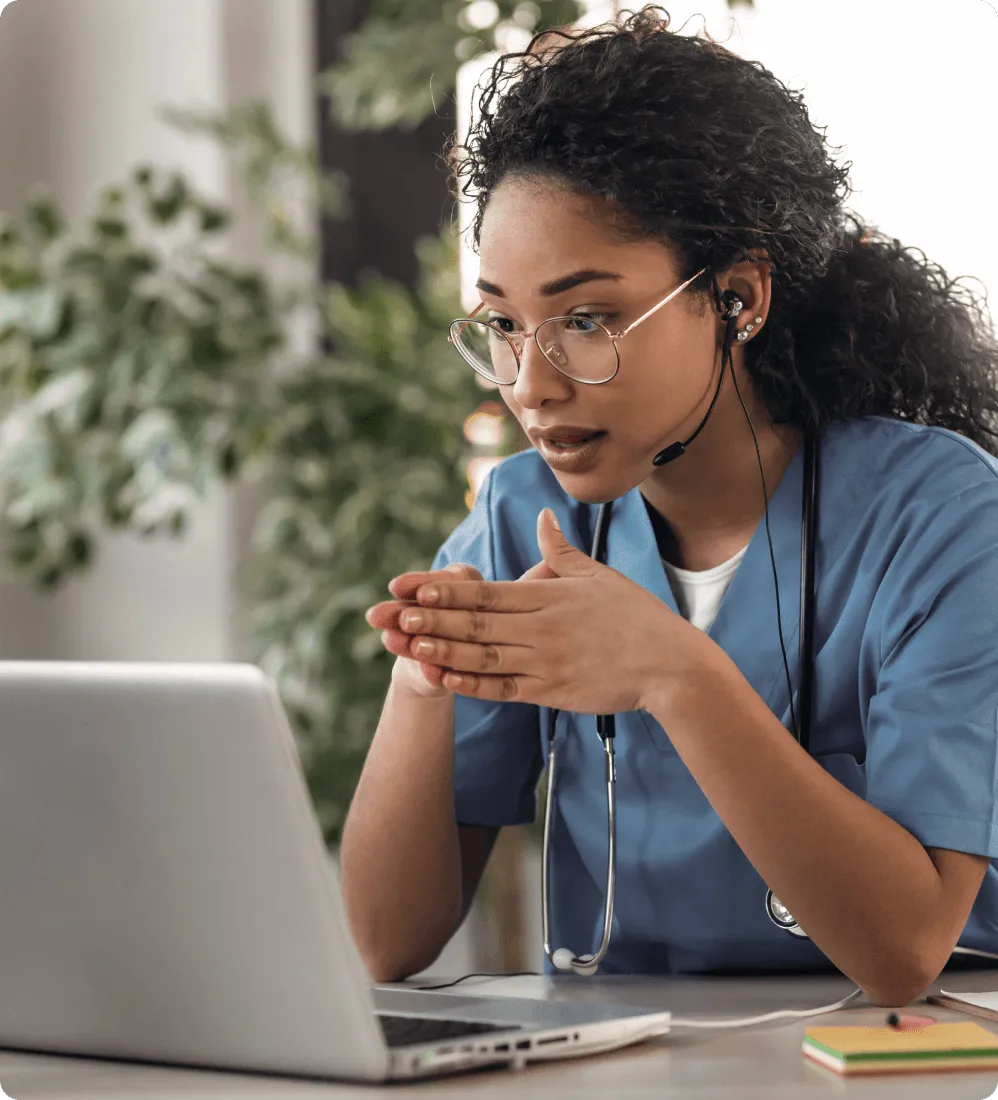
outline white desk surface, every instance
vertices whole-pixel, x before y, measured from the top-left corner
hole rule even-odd
[[[524,1071],[490,1070],[410,1085],[363,1086],[167,1068],[0,1050],[0,1085],[5,1095],[18,1100],[295,1100],[327,1097],[331,1100],[374,1100],[411,1094],[482,1098],[517,1097],[523,1100],[588,1100],[680,1097],[686,1100],[807,1100],[845,1094],[857,1100],[984,1100],[996,1091],[998,1071],[942,1072],[845,1079],[805,1059],[799,1047],[807,1025],[881,1023],[886,1014],[863,997],[834,1014],[724,1031],[677,1030],[668,1037],[615,1053],[528,1067]],[[842,977],[752,978],[597,978],[588,980],[538,978],[472,979],[463,984],[477,995],[502,994],[583,1001],[614,1000],[666,1008],[683,1017],[721,1018],[757,1014],[784,1007],[807,1008],[834,1002],[855,988]],[[927,993],[941,986],[952,991],[998,989],[998,970],[944,974]],[[916,1001],[906,1011],[931,1015],[940,1021],[975,1018]],[[977,1021],[998,1033],[998,1024]]]

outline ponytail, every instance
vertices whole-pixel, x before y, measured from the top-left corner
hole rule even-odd
[[[946,428],[965,435],[993,455],[998,455],[998,348],[987,307],[969,289],[918,250],[908,247],[850,216],[826,272],[784,321],[777,312],[748,360],[749,369],[775,422],[819,428],[832,421],[877,414]]]

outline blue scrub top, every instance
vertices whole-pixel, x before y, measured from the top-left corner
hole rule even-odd
[[[813,756],[831,775],[910,831],[923,845],[987,855],[993,859],[959,944],[998,952],[998,463],[967,439],[947,430],[878,417],[835,423],[822,433],[816,576]],[[603,973],[680,973],[821,970],[832,966],[816,945],[773,926],[765,911],[766,886],[706,799],[659,723],[643,710],[617,715],[618,871],[612,944],[602,968]],[[593,716],[562,712],[558,720],[559,772],[552,852],[552,943],[582,954],[599,942],[606,869],[605,771]],[[439,550],[432,568],[467,561],[487,579],[515,580],[541,559],[536,540],[537,514],[551,505],[568,540],[589,554],[598,507],[569,497],[539,454],[532,450],[509,457],[491,471],[470,513]],[[490,827],[530,822],[536,815],[535,787],[544,764],[551,711],[531,704],[455,698],[455,792],[457,821]],[[709,631],[792,734],[765,526],[761,519]],[[770,499],[770,524],[780,583],[783,632],[796,696],[803,454],[798,451]],[[607,542],[607,563],[678,611],[640,490],[635,488],[614,503]],[[738,737],[738,717],[732,714],[730,736]]]

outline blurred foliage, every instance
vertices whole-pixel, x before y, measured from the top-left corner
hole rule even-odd
[[[162,113],[163,120],[181,131],[213,138],[224,147],[231,159],[246,195],[263,224],[265,238],[277,251],[308,262],[317,259],[319,241],[315,221],[316,217],[342,218],[349,213],[346,177],[341,173],[320,171],[316,150],[313,146],[299,147],[291,144],[280,131],[267,104],[263,102],[251,102],[235,107],[225,116],[202,110],[167,108]]]
[[[219,477],[230,478],[266,443],[266,410],[271,403],[268,365],[283,354],[285,322],[277,296],[262,273],[221,261],[214,244],[229,222],[227,211],[198,197],[182,176],[140,167],[125,186],[107,189],[91,215],[73,227],[50,195],[33,194],[22,223],[0,222],[0,556],[47,587],[89,564],[100,528],[131,527],[145,534],[184,531],[191,508]]]
[[[332,284],[321,302],[322,329],[333,349],[287,379],[272,417],[275,462],[272,492],[255,528],[253,551],[244,578],[255,609],[253,631],[263,667],[275,677],[297,733],[314,800],[327,838],[335,839],[382,708],[394,660],[362,616],[370,605],[391,598],[386,583],[398,573],[427,567],[442,542],[465,516],[466,460],[475,452],[462,433],[462,424],[484,397],[472,373],[447,344],[447,326],[459,310],[455,242],[449,238],[421,247],[423,278],[415,292],[373,275],[356,290]]]
[[[320,81],[320,88],[329,96],[332,112],[338,123],[346,129],[380,130],[392,127],[413,128],[436,111],[439,102],[453,96],[459,67],[476,56],[498,49],[502,51],[522,50],[537,31],[569,25],[580,17],[584,6],[577,0],[374,0],[371,17],[348,39],[342,61],[330,68]],[[334,5],[340,0],[319,0]]]

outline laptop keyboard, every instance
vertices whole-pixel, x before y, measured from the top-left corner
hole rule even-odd
[[[449,1039],[499,1031],[518,1030],[517,1025],[501,1025],[471,1021],[414,1016],[397,1016],[378,1013],[378,1017],[387,1045],[392,1048],[403,1046],[438,1042]]]

